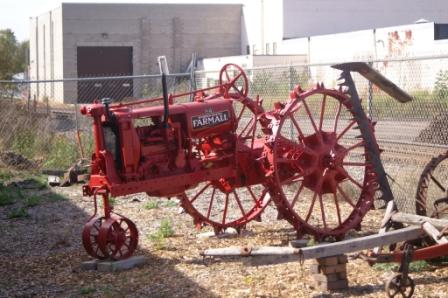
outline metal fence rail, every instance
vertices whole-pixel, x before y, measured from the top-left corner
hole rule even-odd
[[[405,104],[398,103],[359,75],[353,75],[358,91],[363,99],[363,106],[373,121],[377,122],[375,130],[379,145],[384,151],[382,158],[386,170],[393,179],[391,183],[399,208],[405,212],[414,212],[414,199],[417,182],[424,166],[432,156],[445,152],[448,142],[448,56],[439,56],[375,61],[368,61],[374,67],[414,97],[412,102]],[[83,144],[83,152],[89,152],[92,145],[89,137],[91,128],[89,120],[79,114],[79,104],[87,103],[96,98],[110,97],[117,102],[131,101],[136,99],[161,96],[161,75],[143,75],[36,81],[0,81],[0,106],[3,112],[0,122],[0,150],[11,149],[30,157],[41,159],[44,167],[62,167],[81,155],[77,145],[78,134]],[[274,102],[287,100],[291,89],[298,84],[304,89],[311,88],[317,82],[323,82],[325,86],[330,88],[337,87],[339,72],[326,64],[303,64],[252,68],[246,70],[249,81],[249,96],[261,95],[265,110],[269,110]],[[216,85],[219,79],[219,71],[197,71],[193,77],[190,73],[169,75],[168,80],[169,93],[178,93]],[[66,151],[71,152],[68,159],[63,157]],[[188,101],[192,98],[187,96],[179,101]]]

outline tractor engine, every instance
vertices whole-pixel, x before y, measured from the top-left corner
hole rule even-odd
[[[193,186],[193,182],[179,179],[179,175],[190,173],[201,174],[209,174],[215,169],[235,167],[236,138],[235,134],[236,124],[231,99],[218,98],[211,101],[201,101],[170,105],[169,118],[164,120],[164,106],[129,107],[120,105],[110,106],[108,102],[97,103],[82,111],[94,118],[94,132],[97,151],[93,155],[90,185],[84,189],[87,193],[101,183],[106,185],[112,195],[121,195],[125,193],[143,191],[152,196],[170,196],[178,194]],[[147,185],[143,188],[139,187],[143,182],[165,178],[177,176],[170,183],[153,185]]]

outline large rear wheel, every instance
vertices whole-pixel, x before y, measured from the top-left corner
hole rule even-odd
[[[367,138],[360,134],[359,128],[361,120],[354,117],[351,99],[341,91],[327,89],[319,86],[307,92],[299,91],[297,98],[291,100],[278,114],[278,119],[273,126],[274,135],[270,157],[273,168],[273,196],[280,213],[295,227],[299,234],[312,234],[319,240],[330,237],[338,240],[344,237],[348,230],[359,227],[364,215],[371,209],[377,186],[373,166],[369,160],[366,147]],[[368,124],[373,136],[373,129],[369,122]]]

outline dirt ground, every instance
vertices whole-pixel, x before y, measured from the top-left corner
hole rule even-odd
[[[81,270],[80,266],[82,262],[90,259],[81,246],[81,231],[84,223],[92,213],[93,207],[91,200],[82,197],[80,184],[72,187],[34,190],[30,189],[22,191],[29,197],[35,192],[53,199],[41,201],[37,204],[28,204],[24,216],[11,216],[11,212],[24,204],[21,200],[0,207],[0,297],[225,297],[385,297],[384,282],[393,271],[376,269],[359,259],[351,259],[348,264],[349,290],[329,293],[313,288],[307,260],[302,266],[296,262],[272,265],[260,265],[250,258],[212,259],[203,259],[199,253],[205,249],[230,246],[257,245],[287,245],[289,239],[293,239],[294,232],[286,222],[275,220],[276,210],[270,205],[263,216],[263,222],[249,223],[247,231],[240,236],[227,238],[203,238],[198,235],[208,230],[196,231],[188,214],[179,214],[179,207],[177,203],[163,204],[149,208],[148,203],[151,199],[144,194],[115,199],[115,211],[132,219],[139,229],[140,243],[136,255],[144,255],[147,259],[147,265],[124,272],[108,273]],[[416,283],[415,297],[448,297],[448,267],[427,266],[423,271],[411,273]],[[355,237],[376,232],[382,216],[382,210],[374,210],[365,218],[361,232],[353,232],[348,236]],[[155,241],[153,237],[161,222],[169,220],[176,235]]]

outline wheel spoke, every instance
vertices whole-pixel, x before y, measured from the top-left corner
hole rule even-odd
[[[246,108],[246,104],[245,106],[244,104],[239,114],[236,122],[239,123],[240,120]]]
[[[290,117],[293,124],[296,128],[299,134],[300,139],[304,139],[305,137],[297,122],[293,116],[292,114]]]
[[[327,95],[325,94],[324,94],[322,102],[320,118],[319,129],[320,132],[322,130],[323,122],[323,118],[325,113],[326,99]]]
[[[257,203],[258,201],[252,190],[250,186],[247,186],[247,190],[248,190],[254,202]]]
[[[430,176],[430,177],[433,182],[440,188],[441,191],[445,193],[446,192],[446,188],[444,187],[443,186],[431,173]]]
[[[308,213],[305,219],[306,222],[308,222],[312,212],[314,208],[315,202],[318,194],[315,190],[310,207],[310,210],[309,208]],[[318,190],[322,185],[323,180],[324,176],[323,174],[321,177],[320,175],[317,185]]]
[[[210,216],[213,203],[215,194],[216,188],[213,188],[212,194],[209,205],[207,213],[207,219],[210,219]]]
[[[306,102],[304,98],[302,101],[311,123],[317,135],[321,138],[322,138],[322,136],[319,131],[314,120],[314,117],[312,115]]]
[[[343,152],[345,154],[354,149],[358,147],[360,147],[364,146],[364,140],[361,141],[351,146],[344,149]]]
[[[226,68],[225,70],[226,80],[227,78],[227,83],[230,83],[231,81],[230,77],[228,73],[228,68]]]
[[[325,230],[327,227],[326,218],[325,214],[323,201],[322,199],[322,195],[320,194],[318,194],[320,204],[321,212],[322,219]]]
[[[295,204],[298,199],[300,194],[304,187],[304,184],[302,183],[299,188],[294,197],[291,203],[291,208],[293,208]]]
[[[340,133],[336,139],[337,141],[344,136],[346,132],[350,129],[351,129],[351,127],[357,122],[354,120],[352,120],[348,126]]]
[[[242,76],[242,73],[241,72],[229,82],[232,84],[235,84],[238,79]]]
[[[337,188],[346,202],[348,203],[354,208],[356,207],[352,201],[342,189],[338,184]]]
[[[239,135],[240,138],[246,131],[250,124],[252,124],[253,120],[253,118],[250,118],[250,119],[242,131]]]
[[[233,193],[235,197],[236,201],[243,216],[244,217],[246,217],[246,214],[240,200],[238,195],[234,189]]]
[[[309,208],[308,213],[305,219],[305,220],[307,223],[309,219],[314,208],[314,206],[317,196],[317,192],[315,192],[312,199],[311,205],[310,206],[310,210]]]
[[[303,177],[303,174],[301,173],[298,174],[294,175],[291,177],[287,179],[282,181],[281,184],[283,185],[287,184],[288,185],[292,183],[293,182],[297,182],[302,180],[295,180],[301,177]]]
[[[337,167],[337,171],[344,176],[350,181],[361,189],[363,189],[363,186],[358,182],[343,168]]]
[[[336,192],[334,192],[333,195],[334,200],[336,209],[337,216],[338,220],[338,224],[341,225],[342,223],[341,219],[340,208],[337,197]]]
[[[211,184],[212,183],[207,183],[192,199],[190,202],[192,204]]]
[[[223,210],[222,224],[226,223],[225,222],[226,216],[227,215],[228,203],[229,196],[230,195],[226,194],[225,201],[224,212]]]
[[[339,104],[337,112],[335,118],[333,128],[333,130],[336,134],[339,119],[341,111],[342,105],[342,104],[340,101]]]

